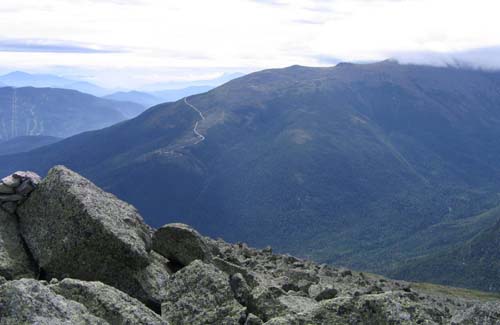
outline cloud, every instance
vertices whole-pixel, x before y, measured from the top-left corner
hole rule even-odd
[[[287,2],[283,0],[251,0],[249,1],[265,5],[278,6],[286,6],[287,4]]]
[[[82,1],[86,1],[92,3],[110,3],[112,4],[125,6],[132,5],[140,5],[148,3],[144,0],[79,0]]]
[[[182,0],[19,0],[15,1],[0,1],[0,68],[50,72],[53,66],[65,66],[64,74],[70,74],[74,71],[104,81],[108,87],[138,85],[143,82],[201,78],[205,75],[233,71],[250,71],[294,65],[331,65],[340,61],[357,62],[381,60],[394,56],[402,61],[425,63],[447,59],[450,54],[479,64],[500,67],[498,52],[484,49],[500,46],[500,21],[497,16],[500,11],[500,2],[496,0],[459,1],[455,0],[222,0],[213,1]]]
[[[35,40],[13,39],[6,40],[0,40],[0,52],[20,52],[43,53],[80,53],[84,54],[95,53],[118,53],[123,51],[114,49],[109,49],[92,46],[75,44],[70,42],[55,41],[49,40]]]
[[[292,21],[292,22],[300,24],[313,25],[320,25],[324,23],[325,22],[317,20],[301,19],[296,19]]]
[[[336,57],[325,55],[313,55],[312,58],[316,60],[319,64],[326,65],[334,65],[342,61],[342,60]]]
[[[495,46],[491,47],[484,47],[460,51],[440,52],[426,51],[404,52],[399,52],[391,53],[390,56],[401,63],[409,63],[442,66],[449,66],[473,68],[490,69],[498,70],[500,67],[500,46]]]

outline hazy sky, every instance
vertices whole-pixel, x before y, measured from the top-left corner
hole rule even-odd
[[[500,1],[495,0],[270,0],[13,0],[0,2],[0,73],[15,69],[33,72],[51,72],[70,77],[76,77],[113,87],[136,87],[157,81],[203,79],[216,77],[224,72],[247,72],[272,67],[282,67],[294,64],[309,65],[332,65],[339,61],[372,61],[391,57],[410,62],[450,62],[456,58],[467,60],[486,67],[500,66]]]

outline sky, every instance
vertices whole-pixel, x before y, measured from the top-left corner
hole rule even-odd
[[[297,64],[311,66],[331,66],[341,61],[368,62],[393,58],[405,63],[452,64],[458,62],[485,68],[500,68],[500,1],[495,0],[254,0],[17,0],[0,2],[0,73],[19,70],[35,73],[51,73],[92,82],[108,87],[138,88],[158,82],[199,80],[215,78],[225,73],[255,71],[267,68],[277,68]]]

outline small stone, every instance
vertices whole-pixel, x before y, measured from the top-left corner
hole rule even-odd
[[[285,295],[280,297],[279,296],[279,301],[284,305],[288,313],[292,313],[296,314],[301,313],[306,313],[312,311],[318,304],[316,301],[308,297],[295,296],[291,295]]]
[[[251,287],[255,287],[257,284],[257,282],[254,275],[245,268],[230,262],[224,260],[218,257],[214,257],[212,260],[212,264],[214,265],[222,271],[226,273],[231,276],[232,275],[240,272],[247,282]]]
[[[244,324],[245,325],[262,325],[263,323],[261,319],[255,315],[251,313],[249,314],[248,314],[247,318]]]
[[[252,294],[249,300],[248,306],[248,310],[256,315],[265,322],[275,317],[278,317],[286,314],[287,312],[286,306],[278,299],[286,293],[279,288],[273,287],[260,286],[252,291]]]
[[[331,299],[335,298],[338,292],[335,288],[325,288],[314,298],[316,301],[320,301],[324,300]]]
[[[8,176],[3,178],[1,181],[2,184],[10,188],[15,188],[21,184],[21,178],[19,177],[15,177],[14,174]]]
[[[272,254],[273,251],[271,246],[268,246],[263,249],[262,250],[263,253],[268,254]]]
[[[316,297],[321,291],[321,286],[319,285],[313,284],[315,285],[311,285],[308,290],[309,296],[312,298]]]
[[[282,289],[286,292],[291,291],[296,291],[294,292],[300,291],[300,290],[299,286],[294,283],[287,282],[282,285]]]
[[[312,285],[309,289],[309,296],[317,301],[320,301],[335,298],[338,292],[336,289],[331,286],[325,286],[317,284],[316,285]]]
[[[375,294],[382,293],[383,291],[380,287],[376,285],[371,285],[373,286],[370,286],[366,292],[368,294]]]
[[[307,293],[309,290],[309,289],[314,283],[308,280],[302,279],[300,279],[297,283],[297,285],[299,289],[300,290]]]
[[[238,273],[235,274],[233,274],[230,278],[230,286],[234,294],[235,299],[241,304],[246,307],[248,304],[251,290],[242,274]]]
[[[15,189],[16,193],[22,195],[22,196],[26,196],[30,193],[36,188],[34,184],[33,184],[31,180],[27,179],[28,180],[25,180]]]
[[[352,276],[352,271],[348,270],[344,270],[339,274],[343,277]]]
[[[15,189],[12,187],[10,187],[3,183],[0,183],[0,194],[11,194],[15,193]]]

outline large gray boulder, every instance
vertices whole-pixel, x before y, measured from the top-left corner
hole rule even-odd
[[[55,278],[62,279],[67,277],[90,281],[101,281],[142,299],[148,294],[143,292],[136,275],[149,266],[151,262],[149,254],[151,230],[145,223],[134,207],[101,190],[88,180],[61,165],[50,170],[48,175],[26,201],[19,207],[18,211],[21,233],[25,240],[44,277],[48,279]]]
[[[166,300],[162,305],[162,318],[170,324],[239,324],[240,320],[245,320],[245,308],[236,301],[230,288],[228,276],[211,264],[205,264],[199,260],[195,260],[188,266],[175,273],[167,283],[167,296]]]
[[[210,249],[210,247],[202,236],[194,229],[187,225],[179,223],[174,223],[170,224],[167,224],[156,231],[153,236],[153,250],[182,267],[188,265],[193,261],[197,259],[207,262],[211,260],[212,256]]]
[[[31,278],[35,277],[35,267],[33,262],[30,258],[23,244],[22,238],[19,233],[19,227],[15,216],[0,209],[0,275],[8,279]]]
[[[47,287],[35,280],[29,279],[23,279],[8,282],[0,286],[0,325],[28,324],[47,325],[56,325],[87,324],[91,325],[102,324],[108,324],[106,321],[91,314],[85,306],[56,294]]]
[[[99,282],[88,282],[72,279],[64,279],[63,281],[51,286],[51,289],[58,294],[63,296],[68,299],[79,302],[83,305],[94,315],[105,320],[112,325],[127,325],[142,324],[147,325],[162,324],[161,317],[149,309],[139,301],[116,289]]]

